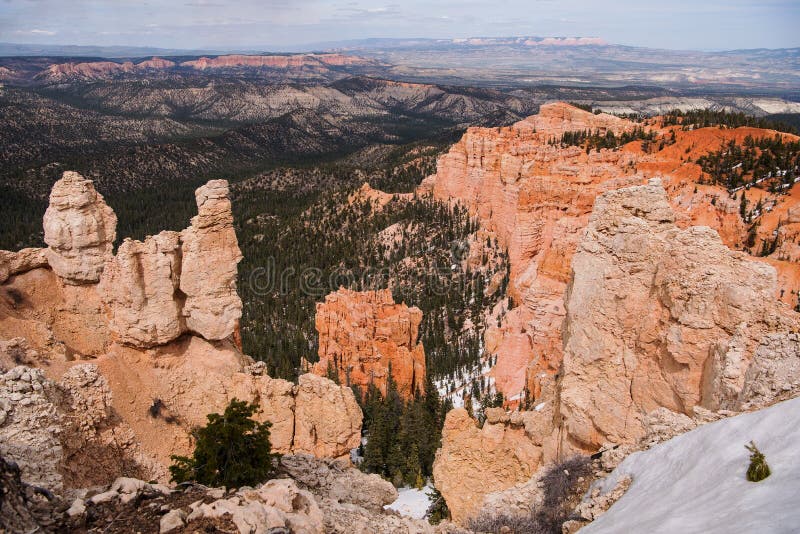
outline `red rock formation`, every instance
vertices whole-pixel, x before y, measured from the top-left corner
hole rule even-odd
[[[418,308],[394,303],[390,290],[359,292],[342,289],[325,297],[325,302],[317,303],[315,324],[319,335],[319,353],[320,361],[313,366],[312,372],[325,376],[331,364],[335,369],[342,384],[358,385],[363,394],[372,383],[385,395],[389,370],[400,394],[406,398],[411,398],[416,391],[424,392],[425,376],[425,361],[424,348],[418,340],[419,327],[423,314]]]
[[[645,125],[670,142],[654,142],[646,153],[638,140],[615,150],[590,151],[575,146],[559,147],[550,143],[568,131],[613,131],[616,135],[640,125],[614,116],[589,113],[563,103],[543,105],[539,114],[504,128],[469,128],[463,138],[438,160],[436,174],[423,181],[419,191],[432,193],[436,198],[464,204],[499,241],[508,250],[511,276],[506,307],[500,326],[490,322],[485,333],[486,350],[499,358],[493,372],[498,389],[511,399],[519,399],[525,387],[534,391],[540,373],[555,373],[562,360],[561,325],[565,316],[563,297],[570,274],[571,259],[586,224],[596,196],[606,191],[646,182],[650,177],[661,177],[681,228],[696,224],[708,225],[719,232],[726,246],[743,248],[749,230],[739,216],[739,203],[720,187],[697,184],[703,170],[691,161],[733,139],[742,142],[746,136],[774,136],[774,131],[749,128],[726,129],[712,128],[684,131],[677,127],[659,128],[657,123]],[[782,219],[785,246],[768,261],[775,264],[783,257],[793,255],[794,225],[786,224],[788,214],[781,219],[766,213],[760,222],[759,235],[770,236]],[[776,265],[781,275],[775,294],[787,302],[795,298],[800,287],[800,270],[796,264]],[[797,200],[752,190],[747,193],[754,203],[757,195],[765,195],[776,214],[796,204]]]
[[[176,63],[172,61],[163,59],[163,58],[154,57],[149,60],[145,60],[135,65],[137,69],[167,69],[176,66]]]
[[[620,189],[601,194],[572,261],[572,277],[565,296],[564,356],[557,382],[546,376],[537,378],[546,387],[536,393],[535,410],[509,414],[487,409],[486,424],[481,430],[460,410],[449,413],[434,465],[435,481],[456,519],[462,521],[479,508],[486,494],[518,484],[531,470],[576,453],[593,453],[606,443],[634,446],[648,436],[653,412],[668,413],[667,419],[687,420],[705,410],[755,409],[800,393],[800,336],[794,333],[800,326],[800,316],[774,298],[777,281],[775,269],[740,252],[728,249],[715,231],[707,227],[680,228],[665,191],[656,179],[651,184]]]
[[[211,68],[251,67],[256,68],[268,68],[283,69],[303,67],[314,67],[322,65],[342,66],[349,65],[362,65],[371,64],[371,61],[359,57],[336,54],[299,54],[297,55],[224,55],[213,58],[203,57],[196,60],[192,60],[181,63],[181,66],[190,67],[200,70]]]
[[[43,77],[51,81],[57,81],[72,78],[99,78],[122,73],[129,73],[135,71],[135,65],[130,62],[118,63],[110,61],[100,61],[96,62],[68,63],[54,64],[49,66],[47,70],[36,76]]]

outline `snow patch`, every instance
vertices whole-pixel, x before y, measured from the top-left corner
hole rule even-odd
[[[427,494],[433,489],[429,482],[421,489],[405,487],[398,489],[398,496],[397,500],[383,508],[396,511],[402,515],[416,519],[424,519],[427,511],[431,504],[430,496]]]
[[[788,534],[797,530],[800,519],[798,496],[800,489],[800,457],[797,453],[797,445],[800,441],[800,397],[764,409],[711,423],[647,450],[630,455],[605,479],[597,484],[603,494],[612,490],[622,477],[632,476],[632,486],[604,515],[580,530],[582,534],[614,534],[623,532],[728,534],[733,533],[753,533]],[[750,455],[744,446],[752,440],[764,454],[773,474],[765,480],[755,483],[745,480]]]

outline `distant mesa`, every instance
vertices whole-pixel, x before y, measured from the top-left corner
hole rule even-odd
[[[47,69],[36,75],[37,79],[54,82],[65,81],[72,79],[101,79],[117,75],[156,70],[168,70],[181,67],[199,70],[233,68],[262,68],[275,69],[320,68],[347,66],[364,66],[377,64],[375,61],[355,56],[339,54],[252,55],[234,54],[211,57],[202,57],[180,63],[157,57],[135,63],[128,61],[123,62],[107,61],[73,62],[50,64]],[[0,79],[11,76],[13,72],[0,66]]]

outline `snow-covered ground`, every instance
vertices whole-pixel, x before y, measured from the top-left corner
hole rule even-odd
[[[488,376],[492,368],[489,357],[482,359],[478,364],[468,371],[462,369],[455,373],[455,376],[433,381],[441,398],[448,397],[453,402],[453,406],[457,408],[464,408],[464,394],[470,392],[473,382],[485,379],[486,383],[486,389],[485,394],[495,394],[494,377]],[[474,408],[478,408],[479,402],[474,399]],[[481,340],[481,350],[483,350],[483,344]],[[451,382],[454,382],[454,387],[451,387]]]
[[[398,490],[399,496],[396,501],[383,508],[394,510],[403,515],[417,519],[423,519],[430,504],[430,498],[427,493],[432,490],[429,482],[423,489],[419,490],[415,488],[401,488]]]
[[[711,423],[645,451],[633,454],[624,460],[612,474],[599,485],[604,493],[613,488],[619,478],[630,474],[633,480],[631,487],[604,515],[582,529],[580,534],[608,534],[627,533],[736,534],[741,533],[786,534],[800,532],[800,397],[762,410]],[[752,439],[764,454],[772,473],[766,480],[755,483],[745,480],[750,456],[745,447]]]

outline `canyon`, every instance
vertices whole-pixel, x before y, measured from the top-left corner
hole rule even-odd
[[[642,125],[604,113],[593,114],[563,103],[542,106],[540,113],[506,128],[471,128],[437,163],[437,173],[423,180],[419,192],[466,206],[508,251],[511,281],[507,301],[496,313],[503,316],[500,326],[489,326],[485,336],[487,351],[498,357],[493,372],[498,388],[507,399],[520,400],[525,390],[536,392],[541,373],[555,374],[562,360],[561,326],[565,317],[564,294],[570,280],[570,262],[590,216],[595,198],[603,192],[660,178],[676,211],[676,223],[682,227],[703,224],[717,230],[728,247],[743,250],[749,231],[739,215],[739,205],[723,187],[702,183],[703,170],[693,160],[732,139],[742,143],[745,137],[773,137],[777,132],[750,128],[723,129],[707,128],[684,131],[679,128],[645,124],[663,141],[650,142],[646,152],[638,140],[614,150],[585,151],[576,146],[557,146],[562,134],[576,131],[611,132],[618,136]],[[793,235],[795,224],[786,214],[794,205],[794,193],[783,196],[752,188],[747,193],[752,204],[760,200],[770,208],[759,217],[758,236],[770,236],[777,230]],[[789,305],[796,305],[800,279],[796,263],[782,260],[791,254],[776,252],[763,260],[778,269],[779,281],[774,293]],[[798,138],[788,134],[779,134],[790,140]],[[794,239],[783,240],[789,248]]]
[[[732,193],[703,181],[703,172],[693,160],[733,138],[740,142],[747,136],[774,137],[777,132],[744,128],[666,129],[656,118],[644,125],[656,132],[654,141],[632,141],[616,149],[585,150],[558,142],[566,132],[588,131],[619,136],[642,125],[558,103],[542,107],[539,114],[507,128],[473,128],[438,161],[437,172],[422,182],[419,192],[466,206],[508,251],[511,277],[507,295],[486,323],[485,348],[497,360],[490,372],[508,407],[524,410],[504,415],[487,412],[482,429],[460,409],[448,414],[434,468],[436,481],[456,521],[464,522],[478,512],[486,495],[522,484],[544,466],[574,454],[588,454],[621,445],[634,446],[648,436],[648,417],[657,408],[692,417],[697,413],[761,409],[774,401],[779,390],[796,391],[795,363],[769,364],[772,359],[793,363],[797,353],[797,265],[778,253],[756,258],[744,252],[748,232]],[[750,188],[746,194],[770,207],[759,217],[758,235],[792,231],[793,223],[785,214],[794,208],[794,197]],[[503,474],[495,478],[476,478],[476,473]],[[780,368],[773,374],[759,370]],[[671,141],[658,143],[662,135]]]
[[[362,396],[373,385],[385,396],[390,382],[409,404],[421,397],[430,381],[432,353],[423,329],[442,326],[442,344],[475,336],[475,345],[454,345],[452,354],[476,353],[478,374],[456,359],[452,374],[434,382],[439,393],[462,402],[443,416],[441,443],[432,465],[433,480],[456,524],[445,522],[436,532],[457,531],[487,511],[524,513],[526,504],[541,502],[546,471],[576,455],[591,458],[608,475],[630,454],[712,422],[770,406],[800,395],[800,275],[796,239],[800,231],[799,185],[764,183],[729,189],[711,179],[700,158],[735,142],[766,138],[795,142],[798,136],[757,127],[692,127],[657,117],[622,118],[557,102],[508,127],[472,127],[438,159],[436,169],[411,193],[386,193],[366,183],[299,209],[295,224],[317,230],[310,213],[317,209],[328,218],[326,231],[356,235],[354,213],[370,220],[379,256],[406,267],[429,262],[455,281],[454,273],[471,273],[479,283],[480,302],[442,293],[437,324],[395,279],[386,290],[329,289],[310,303],[316,337],[286,330],[287,345],[263,343],[251,358],[241,347],[254,328],[275,327],[241,319],[257,304],[241,270],[243,234],[251,253],[282,232],[253,234],[279,219],[265,211],[247,211],[243,221],[234,220],[234,202],[261,183],[210,180],[195,189],[196,212],[186,228],[119,240],[117,216],[91,180],[69,170],[53,185],[43,220],[44,247],[0,252],[0,446],[25,482],[60,493],[95,486],[104,490],[79,497],[85,518],[109,513],[145,493],[161,500],[170,522],[232,521],[242,533],[266,525],[311,532],[382,531],[434,532],[433,526],[381,511],[398,496],[389,482],[349,467],[362,441]],[[207,489],[189,506],[163,487],[171,455],[191,452],[191,431],[235,397],[259,405],[258,421],[271,421],[272,444],[285,478],[230,493]],[[595,518],[629,487],[611,475],[596,503],[588,496],[576,509],[575,528]],[[304,352],[296,382],[276,377],[266,358],[293,342]],[[398,246],[419,239],[419,224],[446,221],[441,235],[423,229],[422,259]],[[620,140],[606,149],[573,142],[576,131],[587,139]],[[336,267],[360,273],[368,264],[337,259]],[[388,217],[407,208],[411,222]],[[475,389],[487,399],[500,405],[478,405]],[[13,478],[13,470],[0,463],[0,475]],[[345,253],[360,249],[343,239]],[[268,291],[256,296],[265,301],[276,297]]]

